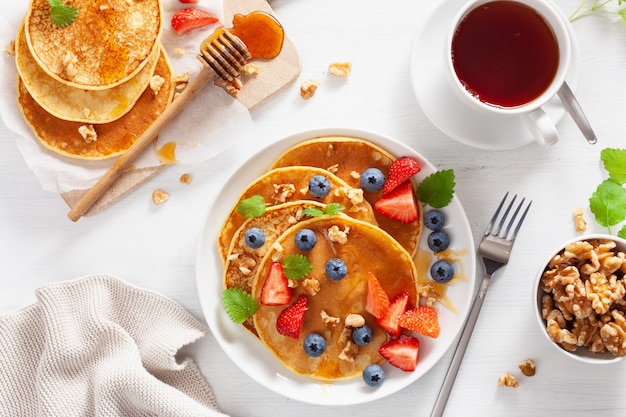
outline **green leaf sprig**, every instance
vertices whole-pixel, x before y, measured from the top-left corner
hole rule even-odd
[[[78,9],[74,6],[63,4],[63,0],[48,0],[50,7],[50,14],[53,24],[60,27],[66,26],[73,22],[78,15]]]
[[[612,227],[626,220],[626,189],[623,187],[626,182],[626,149],[605,148],[601,152],[600,157],[609,176],[609,178],[601,182],[596,189],[589,200],[590,208],[598,224],[607,228],[610,234]],[[617,234],[619,237],[626,238],[626,225],[624,225]]]
[[[307,207],[303,210],[303,214],[310,217],[327,217],[335,215],[339,213],[345,209],[343,205],[336,203],[329,203],[322,209],[318,207],[311,206]]]
[[[250,197],[240,201],[237,205],[236,209],[238,213],[248,218],[253,218],[258,217],[264,214],[266,209],[265,202],[263,196],[259,195],[254,195]]]
[[[605,6],[615,2],[615,0],[583,0],[578,7],[569,17],[569,21],[572,22],[586,16],[594,13],[612,15],[618,15],[622,20],[626,21],[626,8],[620,8],[616,11],[608,10]],[[626,0],[617,0],[617,5],[622,6],[626,1]]]
[[[448,205],[451,201],[454,195],[455,179],[455,175],[453,169],[446,169],[448,170],[437,171],[426,177],[418,186],[417,194],[420,201],[434,208],[442,208]]]
[[[238,288],[230,288],[223,291],[222,296],[222,301],[227,312],[232,321],[239,324],[243,323],[247,318],[255,314],[258,309],[258,305],[252,296],[252,295]]]
[[[287,278],[291,280],[298,280],[303,278],[311,272],[312,268],[312,264],[310,260],[306,257],[302,255],[298,254],[293,254],[295,255],[290,255],[284,258],[282,262],[283,268],[284,273]]]

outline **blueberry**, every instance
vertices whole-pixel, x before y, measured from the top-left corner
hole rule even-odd
[[[363,378],[366,384],[372,387],[377,387],[381,385],[384,381],[385,377],[385,373],[381,366],[377,364],[371,364],[366,367],[363,371]]]
[[[316,333],[309,333],[305,338],[303,343],[303,347],[305,352],[308,356],[314,357],[318,357],[324,353],[326,347],[326,343],[324,338],[320,334]]]
[[[432,232],[427,238],[428,246],[432,251],[436,252],[440,252],[445,250],[449,247],[450,243],[450,238],[448,234],[442,230]]]
[[[444,260],[438,260],[431,266],[430,271],[431,276],[436,282],[441,283],[445,283],[449,282],[452,278],[454,271],[453,266],[448,262]]]
[[[303,251],[309,251],[315,246],[317,238],[315,233],[313,230],[304,228],[298,231],[295,237],[295,243],[298,248]]]
[[[330,189],[330,181],[325,176],[321,175],[315,175],[310,179],[308,188],[310,193],[316,198],[323,198],[329,193]]]
[[[362,326],[354,329],[352,333],[352,338],[355,343],[360,346],[364,346],[368,344],[372,341],[373,337],[373,331],[371,327],[366,324]]]
[[[325,270],[326,274],[328,278],[334,281],[338,281],[345,277],[347,273],[347,267],[344,261],[338,258],[332,258],[326,263]]]
[[[360,185],[363,190],[367,192],[374,193],[380,191],[383,187],[386,180],[385,176],[380,169],[374,168],[368,168],[361,174],[360,179]]]
[[[245,233],[245,242],[249,247],[253,249],[257,249],[261,247],[265,242],[265,237],[264,233],[261,229],[257,227],[249,228]]]
[[[433,231],[438,231],[444,226],[445,222],[445,215],[439,210],[434,209],[427,211],[424,215],[424,226]]]

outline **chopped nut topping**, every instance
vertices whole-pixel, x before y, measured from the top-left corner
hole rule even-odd
[[[274,191],[273,198],[277,203],[283,203],[295,193],[295,186],[292,184],[273,184]]]
[[[341,244],[345,244],[347,241],[347,237],[350,230],[349,226],[346,226],[344,230],[340,230],[337,225],[332,225],[328,230],[328,237],[330,241]]]
[[[529,377],[535,375],[536,369],[535,362],[531,359],[529,359],[519,364],[519,368],[524,375]]]
[[[323,323],[328,326],[335,326],[341,322],[341,318],[331,316],[326,313],[323,309],[320,313],[321,318]]]
[[[73,78],[78,74],[78,70],[75,65],[78,61],[77,57],[69,50],[64,54],[62,61],[63,71],[69,79]]]
[[[89,124],[91,125],[81,125],[78,129],[79,134],[80,134],[84,141],[88,144],[93,142],[97,140],[97,134],[93,125]]]
[[[184,49],[180,48],[176,48],[174,52],[177,55],[181,56],[185,54]]]
[[[573,214],[575,226],[575,228],[578,233],[582,233],[586,231],[586,222],[583,216],[584,212],[583,212],[582,208],[578,208],[574,210]]]
[[[163,203],[169,199],[169,195],[167,192],[158,189],[153,191],[152,196],[152,200],[155,205],[159,205]]]
[[[242,256],[239,260],[239,269],[241,273],[245,275],[249,275],[252,271],[252,270],[256,265],[257,263],[254,258],[253,258],[249,256]]]
[[[516,388],[519,387],[519,383],[514,376],[511,375],[507,373],[504,373],[498,380],[498,386],[504,386]]]
[[[158,75],[153,75],[150,80],[150,88],[155,95],[157,95],[162,87],[165,83],[165,79],[162,77]]]
[[[338,171],[339,166],[338,164],[334,164],[326,169],[328,171],[334,174],[336,174]]]
[[[359,346],[351,340],[348,340],[344,348],[340,354],[339,355],[339,359],[351,362],[353,362],[357,355],[358,354]]]
[[[356,171],[352,171],[350,174],[351,177],[355,179],[360,179],[360,173],[359,173]]]
[[[352,313],[347,316],[345,320],[345,326],[348,327],[353,328],[357,328],[362,326],[366,323],[364,317],[359,314]]]
[[[307,278],[303,280],[302,281],[302,285],[305,289],[311,296],[315,296],[320,290],[321,289],[319,280],[315,278]]]
[[[334,62],[329,65],[328,69],[330,74],[340,77],[347,77],[350,75],[351,71],[351,63],[349,62]]]
[[[14,56],[15,54],[15,40],[11,40],[13,41],[10,41],[5,50],[6,57],[7,56]]]
[[[187,185],[191,183],[191,178],[190,174],[186,173],[185,173],[181,175],[180,180],[179,178],[180,183],[185,184]]]
[[[320,84],[318,80],[312,79],[302,82],[300,88],[300,93],[301,97],[305,100],[309,99],[314,96],[315,93],[319,85]]]
[[[248,63],[244,65],[242,69],[242,73],[248,75],[253,75],[259,73],[260,69],[260,68],[257,64],[253,63]]]

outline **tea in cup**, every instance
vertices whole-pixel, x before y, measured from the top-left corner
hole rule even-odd
[[[542,108],[558,91],[565,81],[571,58],[571,39],[562,15],[547,0],[470,0],[457,14],[449,31],[446,46],[446,71],[453,90],[469,107],[498,116],[517,115],[523,118],[536,141],[545,146],[553,144],[559,139],[555,124]]]

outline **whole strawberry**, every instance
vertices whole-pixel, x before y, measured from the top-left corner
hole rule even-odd
[[[387,194],[408,180],[414,175],[420,172],[421,168],[418,162],[414,159],[410,157],[400,157],[391,164],[387,180],[384,185],[382,190],[383,194]]]
[[[277,331],[282,335],[298,339],[300,335],[303,326],[305,314],[308,306],[308,297],[304,295],[300,295],[298,299],[291,305],[283,310],[277,318],[276,327]]]

